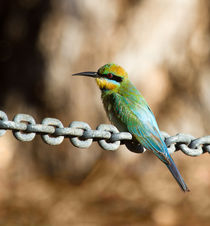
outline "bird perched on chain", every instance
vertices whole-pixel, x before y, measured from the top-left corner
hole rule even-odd
[[[178,170],[172,158],[171,157],[163,140],[161,137],[160,133],[155,117],[143,96],[141,94],[133,84],[129,81],[127,72],[120,66],[116,64],[111,63],[103,66],[99,68],[97,72],[81,72],[72,75],[77,76],[87,76],[95,78],[97,84],[101,91],[101,96],[103,103],[105,109],[108,117],[113,124],[122,132],[130,132],[136,141],[142,145],[145,149],[151,151],[165,164],[172,174],[184,192],[189,191],[189,190]]]

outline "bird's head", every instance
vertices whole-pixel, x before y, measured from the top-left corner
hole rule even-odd
[[[111,64],[107,64],[99,68],[97,72],[83,72],[77,73],[72,75],[76,76],[79,75],[83,76],[87,76],[96,78],[97,85],[98,85],[100,89],[105,90],[112,90],[117,88],[120,87],[121,83],[127,79],[128,77],[127,72],[120,66],[116,64],[110,63]]]

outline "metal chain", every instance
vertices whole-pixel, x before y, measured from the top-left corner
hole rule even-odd
[[[133,152],[141,153],[145,151],[143,147],[138,143],[132,140],[132,135],[127,132],[119,132],[115,126],[111,125],[102,124],[97,127],[96,130],[92,130],[88,124],[84,122],[75,121],[70,124],[69,127],[64,127],[61,121],[57,119],[53,118],[45,118],[41,124],[36,124],[35,119],[31,116],[27,114],[18,114],[14,117],[13,121],[9,121],[7,115],[2,111],[0,111],[0,136],[3,136],[7,130],[11,130],[16,138],[20,141],[31,141],[35,138],[36,134],[40,134],[44,142],[51,145],[58,145],[62,143],[65,138],[69,138],[71,142],[75,147],[82,148],[86,148],[90,147],[93,141],[97,141],[102,149],[113,151],[118,149],[121,144],[125,144],[128,149]],[[166,132],[161,132],[162,137],[166,144],[170,153],[180,150],[187,155],[192,156],[198,156],[206,152],[210,153],[210,136],[201,137],[197,139],[190,135],[184,134],[179,134],[170,137]]]

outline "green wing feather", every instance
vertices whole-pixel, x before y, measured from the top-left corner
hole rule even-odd
[[[153,151],[163,162],[167,164],[169,163],[168,158],[168,153],[164,150],[168,148],[166,148],[164,143],[160,136],[160,133],[154,116],[143,97],[142,97],[138,91],[132,92],[133,90],[129,89],[130,92],[125,92],[126,90],[124,89],[123,95],[120,93],[113,92],[103,97],[103,101],[108,115],[111,121],[117,126],[119,130],[123,131],[128,130],[136,139],[139,142],[148,150]]]

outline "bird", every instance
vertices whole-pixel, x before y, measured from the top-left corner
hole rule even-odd
[[[172,158],[169,153],[166,145],[161,137],[160,131],[154,115],[151,109],[142,95],[138,90],[132,83],[128,78],[128,73],[120,65],[113,63],[108,63],[101,67],[96,71],[79,72],[71,75],[76,76],[86,76],[95,78],[97,84],[101,91],[101,98],[107,115],[112,124],[116,126],[120,132],[128,132],[132,134],[134,140],[145,148],[146,150],[151,151],[165,164],[183,191],[186,192],[190,191],[183,179],[176,166]]]

